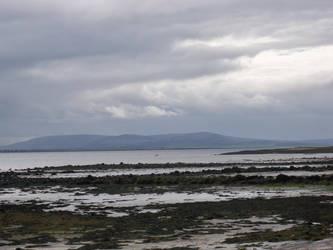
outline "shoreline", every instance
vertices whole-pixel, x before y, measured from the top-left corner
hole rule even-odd
[[[285,148],[269,149],[249,150],[244,150],[233,152],[229,152],[219,154],[221,155],[241,155],[262,154],[312,154],[329,153],[333,153],[333,146],[320,146],[316,147],[303,147]]]
[[[301,160],[231,163],[211,163],[111,164],[71,165],[25,169],[0,173],[0,249],[12,248],[31,249],[101,249],[213,249],[217,248],[238,249],[253,247],[260,249],[283,247],[285,249],[300,244],[311,246],[330,243],[333,236],[333,173],[333,158],[305,158]],[[162,169],[170,172],[159,174],[155,172]],[[304,172],[317,174],[307,176]],[[137,174],[143,170],[148,174]],[[274,174],[274,176],[263,176],[266,174]],[[106,176],[97,176],[102,173]]]

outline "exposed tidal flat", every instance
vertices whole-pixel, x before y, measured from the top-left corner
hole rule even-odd
[[[51,166],[4,171],[0,173],[0,249],[193,249],[332,249],[333,239],[333,159],[326,155],[296,155],[278,158],[266,156],[258,158],[206,163],[173,162],[167,163],[128,163],[125,159],[122,163]]]

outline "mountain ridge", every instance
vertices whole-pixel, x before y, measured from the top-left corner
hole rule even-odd
[[[257,148],[294,146],[321,145],[320,140],[304,141],[270,140],[238,137],[222,135],[217,133],[207,132],[197,132],[193,133],[176,133],[149,135],[125,134],[113,136],[103,135],[57,135],[40,137],[0,147],[0,151],[87,151],[110,150],[119,150],[164,149],[189,149],[212,148]],[[329,144],[330,139],[324,139],[323,143]]]

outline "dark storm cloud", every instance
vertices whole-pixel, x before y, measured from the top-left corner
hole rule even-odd
[[[333,43],[333,1],[270,1],[222,1],[218,0],[198,1],[167,1],[163,0],[135,1],[50,1],[35,0],[29,1],[5,0],[0,2],[0,137],[27,136],[68,133],[102,133],[109,134],[127,132],[151,133],[196,130],[210,130],[248,136],[279,137],[306,137],[314,129],[313,122],[308,122],[303,131],[298,131],[294,126],[278,131],[273,125],[277,115],[282,123],[298,124],[306,117],[306,121],[318,120],[333,121],[332,114],[328,107],[333,104],[329,97],[332,93],[333,67],[332,63]],[[248,128],[228,125],[227,119],[232,123],[253,124],[266,127],[261,135],[254,132],[252,125]],[[328,129],[322,134],[318,131],[310,137],[324,137],[333,132]],[[177,124],[168,130],[164,121]],[[260,123],[262,116],[267,118],[266,126]],[[298,121],[289,121],[292,116]],[[140,125],[134,127],[133,120]],[[205,123],[200,120],[213,121]]]

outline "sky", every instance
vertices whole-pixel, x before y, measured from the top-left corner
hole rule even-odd
[[[126,133],[145,134],[177,133],[207,131],[229,135],[255,138],[294,139],[333,138],[333,0],[204,0],[82,0],[78,1],[52,0],[0,0],[0,145],[36,136],[70,134],[92,134],[115,135]]]

